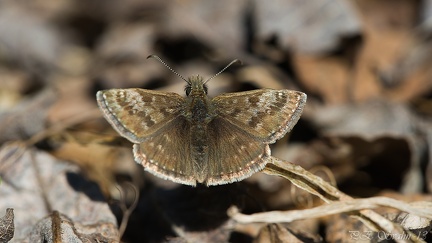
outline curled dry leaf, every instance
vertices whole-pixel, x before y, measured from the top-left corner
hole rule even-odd
[[[13,210],[12,208],[8,208],[7,207],[5,216],[1,217],[0,220],[0,242],[8,242],[13,238],[15,229],[14,226],[14,215]]]
[[[69,217],[78,234],[100,234],[104,237],[111,239],[118,239],[117,225],[116,220],[105,201],[97,185],[83,178],[77,167],[55,159],[47,153],[40,152],[20,146],[11,144],[4,144],[0,150],[0,175],[3,180],[0,190],[1,199],[0,204],[0,210],[13,207],[15,211],[15,235],[14,239],[24,241],[37,242],[33,232],[38,231],[38,236],[48,235],[51,228],[39,227],[38,222],[55,211]],[[88,231],[79,231],[83,229],[89,229],[92,233]],[[47,220],[51,223],[50,216]]]

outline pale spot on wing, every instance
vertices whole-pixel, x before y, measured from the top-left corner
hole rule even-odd
[[[167,134],[162,135],[164,136],[164,138],[167,142],[171,142],[172,141],[171,137]]]
[[[123,99],[127,96],[125,96],[125,91],[121,90],[119,93],[119,97]],[[104,96],[105,98],[105,95]]]

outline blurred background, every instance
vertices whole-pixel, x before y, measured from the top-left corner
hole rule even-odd
[[[261,225],[240,226],[232,222],[225,213],[229,206],[236,205],[244,213],[305,208],[321,204],[319,200],[292,186],[287,180],[258,173],[242,182],[224,186],[191,188],[156,178],[134,162],[130,143],[120,137],[103,118],[96,104],[95,94],[98,90],[114,88],[141,88],[175,92],[183,95],[185,83],[155,59],[145,59],[150,54],[158,55],[183,77],[199,74],[205,78],[211,77],[234,59],[241,59],[244,65],[234,65],[209,83],[209,95],[263,88],[300,90],[308,95],[307,104],[300,120],[291,133],[272,146],[272,156],[296,163],[336,185],[344,192],[354,197],[388,196],[407,201],[431,200],[432,180],[432,0],[237,0],[202,1],[194,0],[108,0],[0,0],[0,212],[3,216],[7,208],[15,208],[15,240],[34,239],[54,217],[59,217],[73,224],[93,225],[94,230],[78,236],[115,242],[120,234],[123,242],[197,241],[202,242],[267,242],[263,231],[280,232],[281,228],[266,228]],[[351,218],[336,216],[292,223],[283,227],[302,236],[301,241],[344,241],[349,239],[348,229],[360,230]]]

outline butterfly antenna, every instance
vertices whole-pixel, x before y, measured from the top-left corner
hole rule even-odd
[[[159,57],[156,55],[150,55],[146,58],[148,59],[150,58],[154,58],[160,62],[165,66],[171,71],[182,79],[186,82],[189,83],[189,81],[187,80],[181,75],[174,70],[166,63]]]
[[[217,76],[226,70],[227,68],[236,63],[242,64],[242,62],[240,60],[236,59],[235,59],[224,68],[220,71],[205,81],[203,84],[205,84],[209,81]]]

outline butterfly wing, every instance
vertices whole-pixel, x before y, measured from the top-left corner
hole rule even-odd
[[[108,121],[118,133],[132,142],[137,143],[143,142],[181,114],[184,102],[184,98],[175,93],[171,93],[134,88],[132,89],[111,89],[97,92],[97,101],[105,117]]]
[[[213,98],[212,102],[218,115],[237,127],[242,129],[259,139],[265,143],[273,143],[279,139],[292,129],[299,119],[306,101],[306,94],[297,91],[287,90],[259,89],[245,92],[231,93],[223,94]]]
[[[145,141],[139,144],[134,144],[133,151],[136,162],[142,164],[145,170],[155,175],[164,179],[168,179],[175,182],[195,186],[196,184],[196,178],[190,152],[190,124],[184,117],[180,116],[165,125],[161,132],[155,135],[150,137]]]
[[[270,150],[268,146],[246,132],[222,118],[217,117],[209,123],[207,128],[209,137],[208,156],[209,159],[207,177],[205,184],[210,185],[214,185],[225,184],[244,179],[256,172],[262,170],[267,162],[265,158],[270,155]]]

